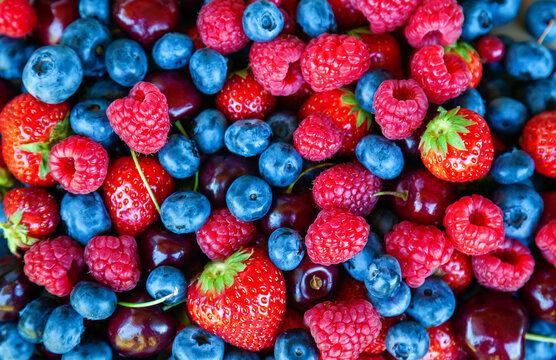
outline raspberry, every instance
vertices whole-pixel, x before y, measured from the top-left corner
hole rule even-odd
[[[204,253],[212,260],[223,260],[251,241],[254,237],[256,232],[256,228],[253,222],[248,222],[239,220],[232,215],[228,208],[222,208],[213,211],[202,227],[195,232],[199,246]]]
[[[402,275],[406,280],[407,285],[414,288],[422,285],[427,277],[433,274],[438,267],[449,261],[453,251],[453,247],[444,233],[433,225],[420,225],[407,221],[403,221],[393,227],[393,229],[385,235],[385,242],[387,253],[393,256],[399,261],[402,271]]]
[[[70,293],[84,269],[85,265],[83,258],[83,249],[79,243],[67,236],[62,236],[52,239],[44,240],[36,243],[24,254],[24,271],[29,280],[45,287],[48,292],[60,297],[64,297]]]
[[[511,238],[506,238],[506,240],[496,249],[487,254],[472,257],[472,261],[473,271],[477,280],[482,286],[498,291],[514,292],[521,288],[530,278],[534,270],[535,262],[528,248],[519,241]]]
[[[103,183],[107,173],[109,160],[107,152],[100,144],[87,137],[75,135],[66,139],[54,146],[50,153],[48,164],[51,176],[62,185],[63,188],[72,193],[81,194],[86,194],[97,190]]]
[[[437,275],[441,275],[442,280],[448,284],[456,296],[464,292],[470,285],[473,279],[473,274],[471,260],[469,256],[457,250],[454,250],[453,254],[448,262],[441,266]]]
[[[464,18],[462,9],[455,0],[426,0],[417,9],[409,20],[405,30],[405,36],[411,46],[415,48],[438,44],[445,46],[449,46],[455,43],[461,34]]]
[[[28,35],[33,29],[37,21],[37,16],[34,7],[26,0],[4,0],[0,2],[0,35],[4,35],[16,38]]]
[[[346,85],[360,78],[370,66],[370,58],[365,46],[361,41],[354,37],[346,35],[325,34],[325,33],[310,41],[302,55],[301,60],[301,69],[303,77],[311,86],[312,90],[320,92],[330,90]]]
[[[374,96],[375,121],[381,126],[383,135],[390,140],[403,139],[411,135],[421,124],[427,112],[428,106],[428,100],[425,93],[415,80],[410,79],[408,80],[388,80],[383,82],[378,88]]]
[[[349,360],[356,359],[359,354],[364,350],[379,333],[382,325],[378,313],[368,301],[361,299],[340,301],[333,302],[329,301],[321,303],[306,311],[304,315],[304,322],[308,326],[323,359],[328,360],[338,360],[342,359]]]
[[[343,262],[351,258],[361,252],[366,244],[369,231],[369,226],[362,217],[353,214],[346,210],[337,208],[329,208],[321,211],[313,223],[309,227],[305,238],[305,242],[307,249],[307,253],[312,262],[323,265],[329,265]]]
[[[466,254],[473,255],[482,255],[498,248],[504,240],[505,229],[502,210],[491,201],[479,195],[473,195],[464,197],[447,207],[443,223],[449,238],[456,249]]]
[[[376,34],[380,34],[393,31],[404,24],[419,4],[419,0],[352,0],[352,2],[365,16],[369,22],[372,33]]]
[[[363,216],[368,216],[378,201],[378,197],[372,195],[381,191],[381,184],[380,179],[359,163],[342,163],[324,171],[315,179],[312,191],[314,200],[317,205],[320,209],[334,207],[341,208],[349,211],[356,215]]]
[[[249,59],[251,64],[251,68],[258,82],[268,91],[273,95],[278,96],[287,96],[296,93],[304,82],[301,72],[299,61],[305,47],[304,42],[292,35],[281,35],[268,42],[255,42],[250,49]]]
[[[85,261],[92,276],[99,282],[109,287],[118,292],[131,290],[135,287],[139,280],[141,275],[138,250],[136,241],[132,236],[124,235],[119,237],[109,236],[95,236],[88,242],[84,253]]]
[[[437,104],[441,104],[448,100],[456,97],[467,88],[471,80],[471,74],[468,69],[466,63],[456,54],[445,54],[443,49],[440,45],[424,46],[415,53],[410,65],[411,71],[411,78],[416,80],[417,82],[425,92],[430,102]]]
[[[544,258],[554,266],[556,267],[556,220],[552,220],[547,224],[542,227],[538,232],[535,239],[535,243],[540,250]]]
[[[249,39],[243,30],[242,18],[246,5],[243,0],[214,0],[204,4],[199,13],[197,20],[197,28],[202,41],[207,46],[223,54],[228,54],[233,53],[241,49],[248,44]]]
[[[111,125],[114,130],[131,149],[143,154],[149,154],[154,153],[161,149],[166,142],[168,131],[169,133],[170,123],[166,98],[156,86],[147,82],[138,82],[131,90],[128,96],[122,99],[118,99],[111,103],[106,112]]]
[[[343,139],[343,132],[333,121],[331,117],[319,112],[315,112],[304,119],[294,133],[294,146],[301,156],[312,161],[319,161],[330,158],[340,149]]]

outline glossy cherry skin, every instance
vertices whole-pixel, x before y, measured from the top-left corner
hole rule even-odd
[[[193,117],[200,112],[202,103],[202,95],[186,76],[176,71],[160,71],[162,72],[152,73],[147,76],[144,81],[150,82],[156,85],[166,97],[168,104],[168,110],[171,121],[175,122],[180,119],[188,119]]]
[[[538,259],[536,263],[535,270],[528,282],[520,289],[519,293],[525,304],[532,315],[548,322],[556,323],[556,268],[542,259]]]
[[[115,0],[112,13],[115,20],[119,27],[132,38],[144,46],[150,47],[164,34],[173,30],[177,23],[179,14],[179,8],[176,0]]]
[[[147,357],[158,353],[168,345],[172,340],[176,332],[176,327],[174,319],[166,313],[162,311],[158,305],[142,308],[133,308],[118,306],[113,315],[109,318],[108,325],[108,338],[112,346],[117,352],[126,357]],[[136,290],[125,297],[124,301],[134,303],[140,303],[153,300],[144,290]]]
[[[268,237],[275,230],[282,227],[286,227],[297,231],[302,235],[306,233],[308,228],[317,216],[318,210],[313,200],[312,193],[307,190],[291,194],[283,193],[279,194],[274,197],[273,202],[269,211],[259,222],[259,227]]]
[[[331,299],[335,294],[339,284],[339,270],[338,265],[334,265],[326,266],[313,263],[306,255],[301,263],[292,271],[285,272],[288,299],[291,306],[301,311],[305,311],[311,308],[318,303]]]
[[[18,94],[7,80],[0,78],[0,109],[2,109],[6,103],[7,103],[14,97]]]
[[[60,43],[61,36],[66,27],[70,25],[74,21],[79,18],[78,5],[79,0],[37,0],[34,5],[37,13],[37,22],[35,28],[35,36],[42,45],[51,45]]]
[[[439,179],[433,175],[426,169],[415,169],[404,174],[397,182],[394,191],[402,193],[407,191],[407,198],[405,202],[401,197],[391,196],[392,206],[396,213],[400,218],[422,224],[438,224],[442,223],[446,209],[449,205],[457,200],[457,191],[454,184]]]
[[[524,358],[525,342],[524,338],[528,324],[528,315],[526,309],[519,301],[509,293],[493,292],[488,291],[477,294],[469,299],[459,307],[453,318],[453,327],[456,338],[460,345],[466,350],[472,359],[483,360],[499,359],[510,360],[519,360]]]
[[[9,321],[16,320],[19,315],[19,311],[23,309],[32,298],[36,288],[28,279],[23,270],[23,264],[21,260],[14,256],[6,256],[0,259],[0,321]]]

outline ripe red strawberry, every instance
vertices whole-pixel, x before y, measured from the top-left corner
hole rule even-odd
[[[37,21],[37,15],[33,6],[26,0],[4,0],[0,2],[0,35],[4,35],[15,38],[26,36],[32,31]]]
[[[488,173],[494,156],[494,152],[488,125],[480,115],[470,110],[458,107],[449,112],[439,107],[440,114],[430,122],[422,136],[419,146],[422,161],[431,173],[442,180],[458,182],[466,182],[476,180]]]
[[[461,34],[464,19],[462,7],[457,4],[456,0],[424,0],[409,19],[405,28],[405,35],[410,45],[415,48],[419,48],[430,45],[439,44],[445,46],[449,46],[455,43]]]
[[[33,186],[52,186],[57,183],[48,173],[48,155],[51,148],[58,142],[66,137],[70,131],[68,115],[70,108],[66,102],[52,105],[44,103],[36,99],[28,93],[20,95],[13,99],[5,106],[0,114],[0,130],[2,134],[2,153],[6,164],[14,176],[23,183]]]
[[[429,347],[428,351],[422,360],[444,360],[448,359],[453,360],[463,360],[468,358],[465,352],[456,341],[450,320],[438,326],[426,328],[429,335]]]
[[[8,190],[12,188],[14,181],[13,177],[6,165],[3,158],[2,153],[1,146],[0,149],[0,195],[4,195]]]
[[[528,153],[533,159],[535,163],[535,170],[539,173],[548,177],[556,178],[556,142],[553,140],[556,139],[556,111],[549,111],[537,115],[528,121],[522,133],[523,141],[521,145],[522,149]]]
[[[482,78],[483,71],[483,67],[480,56],[476,50],[469,44],[463,41],[459,41],[453,45],[445,48],[445,54],[455,54],[461,57],[464,62],[465,62],[468,69],[471,74],[471,79],[469,85],[470,88],[476,88]]]
[[[117,234],[124,235],[138,236],[158,219],[159,215],[148,193],[131,157],[127,156],[118,159],[110,164],[102,190],[105,205]],[[158,203],[161,204],[168,196],[174,192],[174,180],[160,164],[156,158],[150,157],[138,157],[138,161]]]
[[[214,262],[207,265],[201,275],[189,286],[188,297],[188,309],[192,319],[203,328],[235,346],[252,351],[257,351],[271,346],[274,342],[286,314],[286,296],[285,281],[282,273],[270,260],[262,250],[255,248],[247,248],[232,255],[223,262]]]
[[[343,134],[341,129],[335,125],[331,117],[320,112],[315,112],[306,117],[300,124],[293,134],[294,146],[301,156],[312,161],[319,161],[330,158],[340,149],[343,138]]]
[[[353,5],[360,10],[365,16],[369,22],[371,31],[376,34],[380,34],[393,31],[404,24],[419,4],[420,0],[352,0]]]
[[[552,220],[541,228],[536,235],[535,242],[537,246],[541,251],[544,258],[554,266],[556,267],[556,220]],[[546,202],[544,206],[547,206]]]
[[[111,103],[106,112],[108,119],[116,134],[133,150],[143,154],[148,154],[155,153],[163,147],[166,141],[170,126],[170,122],[166,97],[162,93],[155,85],[147,82],[138,82],[131,90],[128,96],[122,99],[118,99]]]
[[[216,109],[223,113],[230,122],[234,122],[239,120],[256,118],[257,119],[263,119],[273,111],[276,105],[276,98],[262,87],[263,86],[257,82],[253,74],[250,70],[245,69],[231,74],[224,84],[223,88],[216,94],[215,101]]]
[[[331,8],[334,14],[334,18],[339,30],[342,31],[352,29],[357,27],[362,26],[366,23],[366,19],[362,12],[360,11],[353,5],[351,0],[329,0],[327,1]]]
[[[448,284],[456,296],[464,292],[470,285],[473,279],[473,273],[470,256],[467,255],[455,249],[449,261],[440,267],[436,274],[437,275],[441,276],[442,280]]]
[[[34,187],[16,188],[7,192],[4,197],[3,202],[4,212],[8,221],[0,225],[8,244],[9,250],[16,255],[17,248],[28,249],[31,245],[54,232],[60,220],[60,212],[58,204],[52,195],[42,188]]]
[[[371,120],[370,115],[357,104],[353,92],[343,88],[322,92],[317,92],[311,95],[305,102],[299,110],[298,117],[302,119],[315,112],[320,112],[330,116],[335,124],[343,130],[344,138],[341,147],[339,151],[339,155],[354,155],[356,146],[361,139],[370,133],[371,129]]]

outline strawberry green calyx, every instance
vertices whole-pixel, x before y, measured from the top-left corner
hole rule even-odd
[[[18,210],[10,217],[6,223],[1,223],[0,227],[3,231],[4,236],[7,240],[9,250],[15,255],[19,255],[16,253],[19,246],[27,248],[29,247],[39,240],[28,236],[28,228],[26,225],[20,224],[22,218],[23,212],[22,210]]]
[[[1,197],[12,187],[14,182],[12,174],[11,174],[7,168],[0,168],[0,193]]]
[[[346,104],[351,105],[352,107],[348,114],[349,116],[357,111],[357,115],[356,126],[358,128],[364,124],[366,124],[367,131],[371,126],[371,115],[366,111],[360,107],[355,98],[355,95],[350,91],[346,89],[342,88],[341,90],[347,94],[341,96],[341,100]]]
[[[246,268],[244,262],[250,258],[253,253],[253,249],[249,252],[246,250],[240,250],[221,262],[212,262],[206,265],[198,281],[197,286],[201,288],[201,293],[205,294],[209,291],[213,293],[220,294],[227,288],[232,286],[234,283],[235,276]]]
[[[476,50],[469,44],[465,42],[461,41],[460,41],[450,46],[444,47],[445,54],[446,53],[454,52],[459,55],[464,59],[467,64],[471,61],[470,53],[476,53]]]
[[[423,156],[427,156],[430,150],[437,152],[445,156],[448,151],[448,145],[460,150],[465,150],[465,145],[461,138],[460,134],[469,133],[468,127],[475,124],[475,122],[467,119],[462,115],[458,115],[460,107],[448,111],[439,106],[439,115],[428,124],[420,142],[419,147]]]
[[[360,40],[359,34],[372,34],[368,27],[360,27],[348,31],[347,34],[348,35],[356,38]]]

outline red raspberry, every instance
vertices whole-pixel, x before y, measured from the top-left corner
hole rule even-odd
[[[453,252],[453,247],[444,233],[433,225],[419,225],[408,221],[404,221],[392,227],[394,228],[385,235],[385,240],[386,250],[388,254],[393,256],[399,261],[402,271],[402,275],[406,280],[407,285],[414,288],[422,285],[427,277],[433,274],[438,267],[448,262]]]
[[[498,291],[514,292],[521,288],[529,279],[534,272],[535,261],[528,248],[519,241],[511,238],[506,238],[506,240],[496,249],[487,254],[472,257],[472,261],[473,271],[477,280],[482,286]]]
[[[491,201],[477,194],[464,197],[447,207],[443,223],[449,238],[456,249],[466,254],[473,255],[482,255],[498,248],[504,240],[505,229],[502,210]]]
[[[428,100],[425,93],[415,80],[410,79],[408,80],[388,80],[381,83],[374,96],[375,120],[381,126],[383,135],[390,140],[403,139],[411,135],[422,123],[428,109]]]
[[[301,156],[312,161],[319,161],[330,158],[340,149],[343,139],[343,131],[333,121],[331,117],[319,112],[315,112],[305,118],[294,132],[294,146]]]
[[[321,211],[313,223],[309,227],[305,238],[305,242],[307,249],[307,254],[312,262],[323,265],[328,265],[340,263],[345,261],[360,253],[366,244],[369,231],[369,226],[362,217],[353,214],[346,210],[337,208],[329,208]]]
[[[425,0],[417,9],[409,20],[405,30],[405,35],[410,45],[416,48],[438,44],[445,46],[449,46],[455,43],[461,34],[464,18],[462,9],[455,0]]]
[[[364,15],[353,5],[351,0],[327,0],[334,14],[334,18],[339,30],[341,31],[353,29],[366,24],[367,21]]]
[[[361,41],[354,37],[346,35],[326,34],[326,33],[318,36],[310,41],[301,57],[301,69],[303,77],[311,86],[313,90],[321,92],[334,89],[348,84],[360,78],[370,66],[370,58],[365,46]]]
[[[301,72],[299,61],[305,47],[305,43],[293,35],[281,35],[268,42],[256,42],[251,46],[249,58],[251,65],[251,69],[257,80],[263,87],[273,95],[278,96],[287,96],[296,93],[304,82]]]
[[[131,149],[143,154],[150,154],[158,151],[165,145],[170,126],[170,123],[166,98],[156,86],[147,82],[138,82],[131,90],[128,96],[122,99],[118,99],[111,103],[106,112],[111,125],[114,130]]]
[[[455,338],[450,319],[442,324],[437,326],[426,328],[429,335],[429,347],[428,351],[422,360],[444,360],[448,359],[453,360],[459,360],[468,359],[468,357],[464,350],[460,347]]]
[[[448,262],[441,266],[437,275],[441,275],[442,280],[448,284],[456,296],[463,293],[470,285],[473,279],[473,273],[470,256],[464,254],[457,250],[454,250],[453,254]]]
[[[379,333],[382,325],[378,313],[368,301],[361,299],[355,300],[339,301],[333,302],[329,301],[321,303],[317,305],[305,312],[304,317],[305,324],[308,326],[323,359],[328,360],[350,360],[355,359],[371,342]]]
[[[89,138],[84,136],[74,135],[66,139],[54,146],[50,153],[48,164],[51,176],[62,185],[63,188],[72,193],[81,194],[86,194],[97,190],[103,183],[107,172],[109,160],[107,152],[101,145]]]
[[[228,208],[223,208],[212,211],[209,217],[202,227],[195,232],[199,246],[204,253],[212,260],[223,260],[237,251],[243,246],[249,243],[254,237],[256,232],[256,228],[254,223],[239,220],[232,215]]]
[[[55,238],[42,241],[36,243],[24,254],[24,271],[29,280],[45,287],[47,291],[59,297],[63,297],[69,294],[83,271],[85,266],[83,258],[83,249],[79,243],[67,236],[61,236]]]
[[[4,0],[0,2],[0,34],[16,38],[25,36],[31,33],[37,21],[37,16],[34,7],[26,0]]]
[[[399,322],[407,319],[407,315],[403,314],[402,315],[391,317],[384,317],[380,316],[381,321],[382,325],[380,332],[377,337],[373,339],[371,343],[364,349],[363,354],[369,355],[374,354],[379,354],[386,351],[386,346],[385,341],[387,333],[391,326]]]
[[[131,290],[135,287],[139,280],[141,275],[139,257],[136,240],[132,236],[124,235],[119,237],[109,236],[95,236],[87,243],[84,254],[85,261],[92,276],[99,282],[109,287],[118,292]]]
[[[352,2],[365,16],[369,22],[372,33],[376,34],[380,34],[393,31],[404,24],[419,4],[420,0],[352,0]]]
[[[468,69],[466,64],[458,55],[452,54],[444,54],[444,50],[440,45],[424,46],[415,53],[411,62],[411,78],[416,80],[419,85],[423,88],[430,102],[437,104],[441,104],[448,100],[456,97],[467,88],[471,80],[471,74]]]
[[[535,243],[540,250],[544,258],[554,266],[556,267],[556,220],[552,220],[547,224],[542,227],[538,232],[535,239]]]
[[[197,28],[200,35],[201,39],[205,45],[223,54],[228,54],[233,53],[241,49],[248,44],[249,39],[243,30],[242,18],[246,5],[244,1],[240,0],[213,0],[203,5],[197,18]]]
[[[359,163],[343,163],[326,170],[317,176],[314,182],[312,191],[314,200],[317,206],[322,209],[333,207],[341,208],[349,211],[356,215],[363,216],[368,216],[378,201],[378,197],[372,195],[381,191],[381,180]]]

